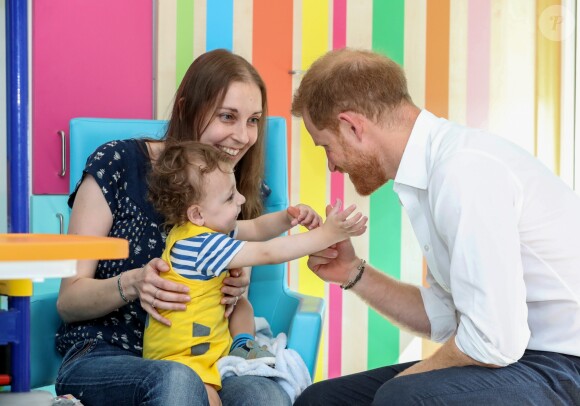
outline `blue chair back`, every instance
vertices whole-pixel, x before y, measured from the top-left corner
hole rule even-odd
[[[267,319],[274,335],[284,331],[288,336],[288,347],[294,349],[302,356],[311,375],[314,376],[315,366],[322,326],[324,303],[322,299],[299,294],[289,290],[287,283],[287,264],[253,267],[249,296],[256,315]],[[89,118],[75,118],[70,121],[70,187],[71,193],[81,178],[88,156],[99,146],[109,141],[140,137],[161,138],[165,133],[167,122],[160,120],[144,120]],[[32,378],[31,382],[33,387],[48,385],[54,383],[61,358],[54,348],[54,335],[60,322],[56,309],[56,293],[48,293],[33,297],[31,307],[31,317],[33,321],[31,337]],[[288,187],[288,171],[286,123],[283,117],[267,117],[267,123],[265,145],[265,180],[272,191],[264,203],[266,213],[285,209],[289,206]]]

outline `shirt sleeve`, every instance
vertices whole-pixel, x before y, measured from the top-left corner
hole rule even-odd
[[[119,148],[122,143],[117,141],[112,141],[98,147],[88,158],[83,173],[82,177],[77,184],[74,191],[69,197],[68,204],[72,208],[79,187],[86,173],[93,176],[100,188],[114,216],[118,204],[119,192],[123,187],[121,177],[125,170],[124,166],[125,162],[122,158]]]
[[[505,164],[482,152],[464,151],[444,162],[435,170],[430,182],[430,204],[437,231],[447,246],[450,260],[450,290],[459,319],[455,341],[459,349],[467,355],[480,362],[504,366],[515,362],[523,355],[530,337],[530,332],[527,322],[527,306],[519,237],[518,222],[522,197],[521,187],[517,179]]]
[[[193,279],[205,279],[208,277],[219,276],[222,272],[226,270],[233,257],[241,250],[245,242],[244,241],[236,240],[227,235],[220,233],[205,233],[194,237],[176,242],[172,248],[170,257],[172,265],[176,271],[180,274]]]
[[[447,341],[456,330],[457,326],[456,312],[451,295],[442,288],[433,277],[429,271],[426,277],[429,287],[419,286],[420,291],[431,327],[431,340],[439,343]]]

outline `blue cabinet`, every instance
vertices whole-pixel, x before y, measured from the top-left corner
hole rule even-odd
[[[32,233],[67,234],[68,225],[70,214],[70,210],[67,204],[68,195],[36,195],[31,197],[30,208],[31,215],[30,222]],[[40,282],[33,282],[33,296],[49,293],[57,293],[60,286],[60,278],[50,278]]]

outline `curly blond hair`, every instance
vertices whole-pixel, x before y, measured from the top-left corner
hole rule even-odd
[[[198,203],[204,198],[207,185],[205,178],[206,175],[216,170],[220,170],[226,173],[232,172],[231,163],[227,155],[215,147],[195,141],[184,141],[179,143],[168,144],[153,163],[149,176],[149,198],[156,210],[165,217],[164,225],[166,229],[176,225],[184,224],[187,220],[187,208],[193,204]]]

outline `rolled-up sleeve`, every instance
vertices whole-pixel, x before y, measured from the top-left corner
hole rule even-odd
[[[457,322],[455,309],[452,298],[435,280],[429,272],[426,279],[430,287],[419,287],[425,309],[431,325],[431,340],[439,343],[447,341],[457,328]]]

